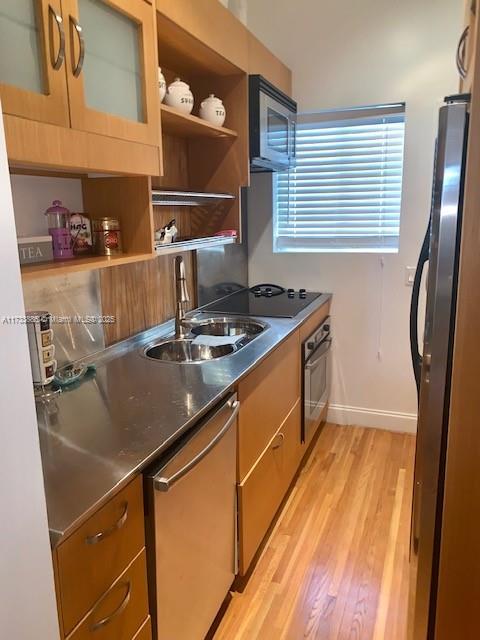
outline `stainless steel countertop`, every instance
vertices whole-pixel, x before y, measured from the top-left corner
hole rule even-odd
[[[237,352],[213,361],[190,364],[183,364],[153,361],[140,355],[141,348],[153,340],[173,333],[173,322],[167,323],[107,349],[83,362],[95,362],[97,370],[46,404],[37,403],[37,411],[50,533],[52,547],[56,546],[63,537],[67,536],[108,499],[166,449],[224,396],[227,392],[316,310],[330,299],[330,294],[323,294],[293,318],[258,318],[270,327]]]

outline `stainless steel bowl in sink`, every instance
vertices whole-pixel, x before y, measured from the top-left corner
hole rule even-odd
[[[211,361],[232,353],[236,350],[236,346],[229,344],[212,346],[199,344],[195,344],[191,339],[170,339],[149,346],[144,349],[144,355],[149,358],[165,362],[186,363],[191,363]]]
[[[232,336],[242,335],[244,334],[251,339],[263,332],[266,327],[266,325],[258,321],[248,318],[235,318],[223,317],[221,318],[210,318],[206,320],[199,321],[192,325],[190,329],[194,335]]]

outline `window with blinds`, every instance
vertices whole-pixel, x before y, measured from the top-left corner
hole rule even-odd
[[[297,122],[296,147],[296,166],[289,171],[276,174],[274,212],[274,252],[397,252],[399,244],[405,118],[404,103],[313,114],[299,114]]]

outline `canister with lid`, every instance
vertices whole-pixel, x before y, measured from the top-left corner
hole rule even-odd
[[[94,250],[97,254],[110,256],[118,254],[122,252],[121,232],[119,220],[111,217],[103,217],[101,218],[92,220]]]

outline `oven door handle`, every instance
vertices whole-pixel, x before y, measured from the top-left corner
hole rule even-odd
[[[320,361],[324,357],[326,353],[331,347],[332,340],[333,339],[329,338],[324,339],[313,353],[315,353],[320,350],[322,350],[322,353],[315,360],[311,361],[307,361],[305,364],[305,369],[310,370],[314,368]],[[323,345],[328,345],[326,349],[322,349]]]

